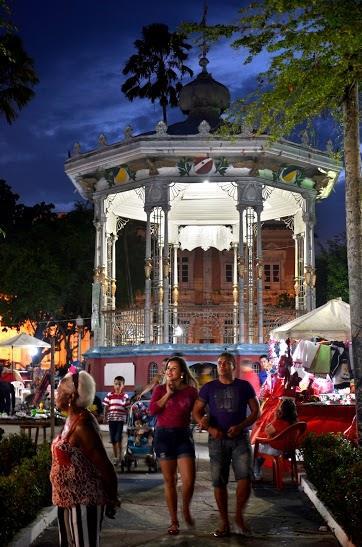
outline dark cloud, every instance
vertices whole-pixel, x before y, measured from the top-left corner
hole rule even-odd
[[[80,142],[83,150],[95,149],[100,132],[105,133],[109,143],[121,141],[125,126],[132,125],[135,134],[152,131],[161,117],[160,107],[139,99],[130,103],[119,90],[125,78],[121,73],[125,62],[133,52],[133,43],[140,36],[142,26],[156,22],[164,22],[174,30],[184,21],[201,21],[203,2],[184,0],[182,4],[165,0],[155,2],[136,0],[128,4],[119,0],[14,0],[12,4],[14,17],[26,49],[33,58],[40,79],[35,98],[21,113],[19,119],[10,127],[1,119],[0,156],[0,174],[20,196],[21,201],[28,204],[43,201],[55,203],[59,210],[67,210],[79,196],[64,173],[64,161],[75,142]],[[254,63],[244,66],[245,51],[231,49],[226,41],[211,46],[208,56],[210,62],[208,68],[214,78],[228,86],[233,99],[245,96],[254,89],[258,73],[267,68],[268,55],[261,54]],[[249,2],[245,0],[209,0],[208,23],[237,22],[239,8]],[[177,108],[169,112],[169,124],[185,119]],[[197,48],[192,54],[188,63],[197,74],[199,70]],[[329,131],[321,120],[321,140],[325,141]],[[321,214],[329,206],[322,204]],[[332,206],[333,197],[326,201]]]

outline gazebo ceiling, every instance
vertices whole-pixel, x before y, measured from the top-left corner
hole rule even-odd
[[[221,182],[177,183],[171,187],[170,196],[170,202],[171,208],[168,215],[169,223],[177,225],[216,225],[237,224],[239,220],[239,213],[236,207],[236,189],[230,181]],[[261,217],[262,221],[295,215],[300,208],[301,201],[300,194],[278,188],[269,188],[270,192],[266,194]],[[146,215],[144,211],[144,192],[140,189],[136,190],[132,189],[124,192],[119,192],[112,195],[108,211],[117,216],[141,220],[146,220]]]

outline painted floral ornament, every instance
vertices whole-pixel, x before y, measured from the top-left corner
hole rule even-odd
[[[225,157],[222,157],[215,160],[215,172],[220,175],[224,176],[229,166],[229,162],[228,161]]]
[[[191,169],[193,165],[192,160],[189,158],[185,158],[185,157],[180,159],[180,160],[177,164],[177,166],[180,176],[189,176],[190,174]]]

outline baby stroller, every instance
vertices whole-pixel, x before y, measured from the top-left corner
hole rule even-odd
[[[154,434],[155,418],[149,414],[149,407],[150,401],[146,400],[140,400],[131,405],[127,422],[127,445],[124,456],[121,462],[121,470],[123,473],[125,469],[130,473],[132,466],[137,467],[139,460],[143,460],[148,467],[148,472],[157,471],[158,466],[153,444]]]

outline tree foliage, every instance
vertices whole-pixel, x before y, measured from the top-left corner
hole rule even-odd
[[[3,325],[19,327],[29,320],[33,326],[35,336],[46,339],[50,332],[55,338],[56,350],[63,344],[67,354],[67,362],[71,362],[73,350],[72,340],[77,328],[76,319],[79,315],[84,318],[84,329],[90,329],[91,303],[91,290],[93,278],[94,250],[93,208],[87,204],[77,203],[72,211],[63,214],[55,213],[53,204],[42,203],[26,206],[18,202],[19,197],[4,180],[0,180],[0,214],[1,226],[6,232],[6,237],[0,241],[0,313]],[[144,283],[143,267],[145,252],[145,242],[141,232],[139,236],[140,222],[130,221],[119,234],[117,247],[117,305],[131,307],[134,303],[134,296],[137,290],[142,290]],[[43,356],[50,351],[44,349]]]
[[[42,337],[48,326],[52,324],[56,325],[56,343],[57,347],[63,341],[69,354],[71,353],[70,341],[76,327],[75,318],[79,315],[90,318],[94,242],[93,215],[92,209],[81,204],[77,204],[75,209],[67,214],[55,214],[53,204],[40,203],[30,207],[18,203],[18,197],[4,181],[0,181],[0,212],[6,232],[6,238],[2,240],[0,247],[0,313],[3,325],[19,327],[29,320],[33,326],[36,335]]]
[[[16,119],[21,109],[33,98],[34,94],[33,88],[39,81],[34,69],[33,60],[28,56],[23,47],[21,39],[16,33],[16,29],[10,18],[10,11],[8,5],[5,0],[0,0],[0,111],[4,116],[9,125]]]
[[[167,124],[167,106],[174,107],[178,105],[179,94],[182,88],[182,84],[179,80],[186,75],[193,76],[193,71],[184,64],[188,56],[187,52],[192,46],[186,43],[184,34],[169,31],[168,25],[155,23],[142,28],[142,38],[136,40],[134,44],[137,52],[129,58],[123,70],[124,75],[132,74],[121,87],[122,91],[131,102],[136,98],[145,98],[154,103],[158,100],[163,112],[163,121]]]
[[[262,52],[268,52],[271,58],[268,70],[259,76],[259,85],[247,105],[247,122],[257,126],[257,131],[271,134],[271,139],[288,135],[295,126],[313,118],[328,109],[340,109],[343,114],[344,156],[346,175],[346,216],[349,287],[354,372],[357,380],[356,398],[360,440],[362,444],[362,284],[361,280],[362,262],[362,192],[359,127],[358,85],[362,78],[362,17],[361,0],[260,0],[240,10],[241,19],[238,25],[201,30],[212,37],[229,36],[238,31],[239,37],[232,43],[235,48],[245,47],[248,51],[247,63]]]
[[[320,245],[319,252],[316,257],[317,281],[316,289],[317,297],[317,307],[334,298],[341,297],[343,301],[349,303],[348,273],[346,237],[342,236],[337,236],[333,239],[328,241],[326,245]]]

